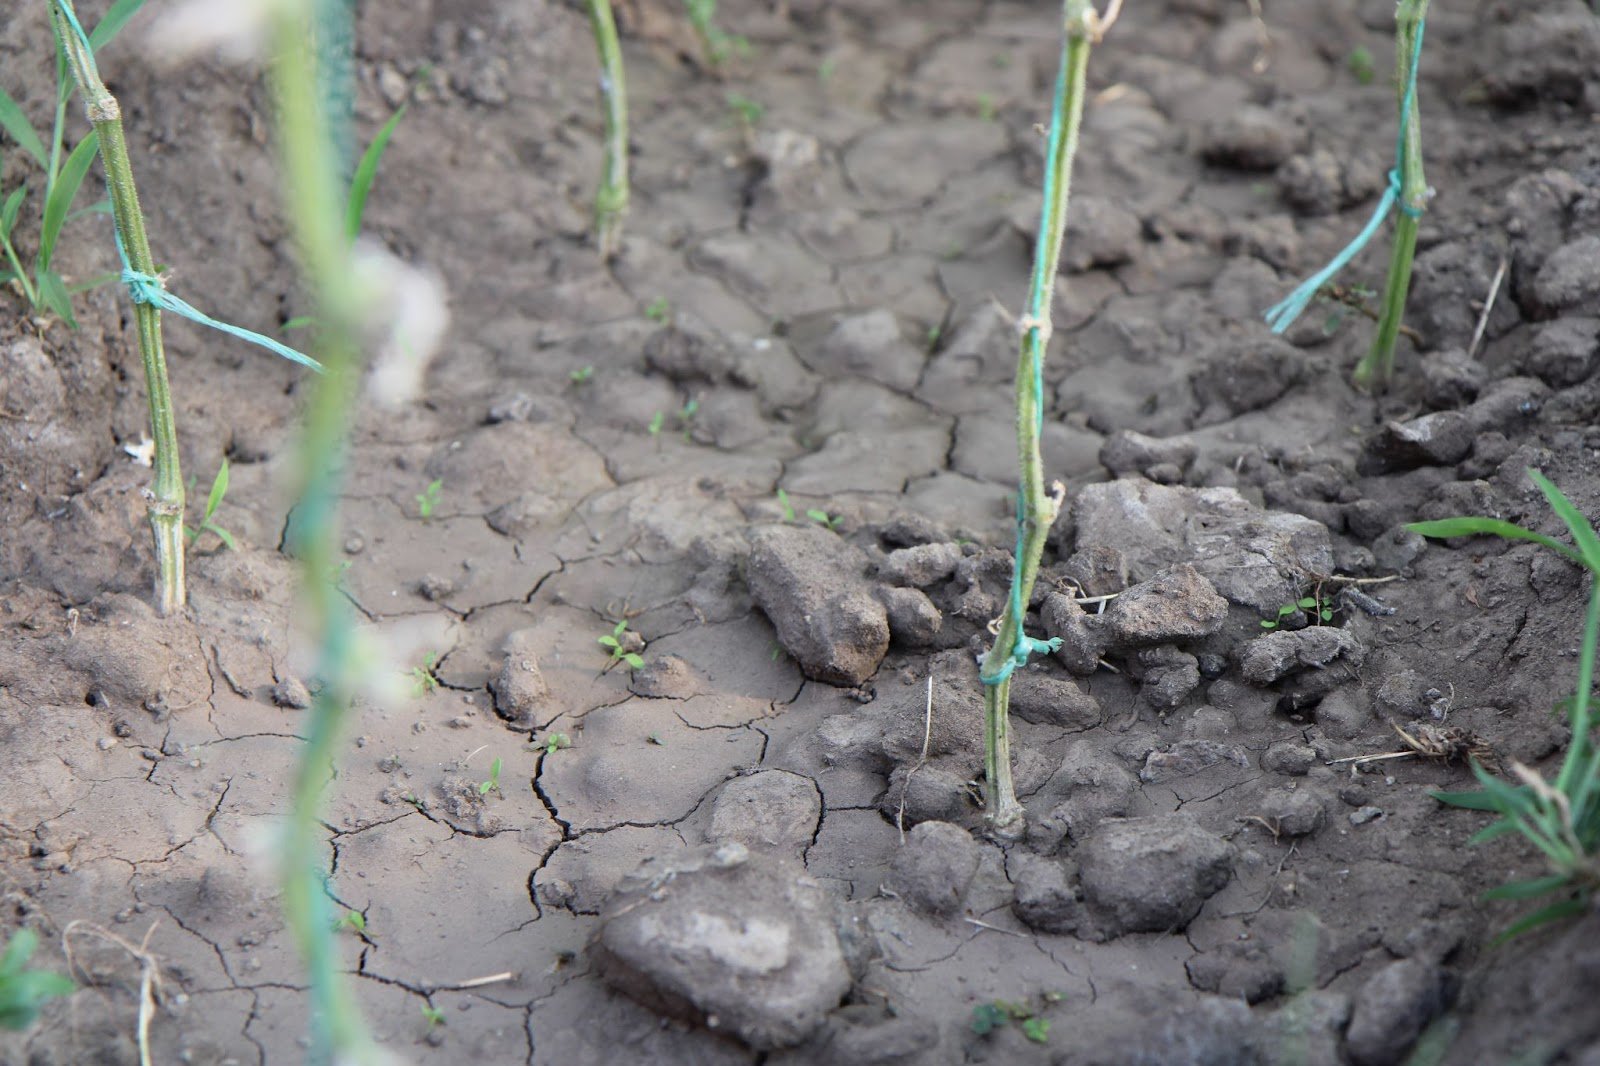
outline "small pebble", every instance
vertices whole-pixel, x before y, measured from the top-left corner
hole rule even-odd
[[[1384,810],[1371,805],[1361,807],[1350,813],[1349,819],[1352,824],[1358,826],[1380,819],[1384,817]]]
[[[102,737],[97,742],[98,750],[105,751],[117,746],[117,739],[110,737]]]

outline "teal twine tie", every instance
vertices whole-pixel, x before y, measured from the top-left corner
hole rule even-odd
[[[1396,153],[1397,166],[1388,172],[1388,185],[1371,218],[1355,238],[1322,269],[1304,281],[1279,303],[1268,309],[1264,316],[1274,333],[1283,333],[1299,317],[1321,289],[1363,249],[1396,205],[1405,214],[1414,218],[1422,217],[1422,209],[1405,203],[1401,196],[1406,130],[1415,99],[1417,75],[1425,26],[1424,20],[1418,23],[1409,64],[1406,85],[1401,103]]]
[[[115,233],[116,247],[122,264],[121,279],[133,302],[152,306],[170,312],[264,348],[284,358],[319,372],[324,369],[318,361],[263,335],[214,319],[167,291],[160,277],[135,270],[130,262],[119,231]],[[93,46],[73,10],[70,0],[60,0],[59,8],[73,33],[79,39],[91,69],[94,69]]]

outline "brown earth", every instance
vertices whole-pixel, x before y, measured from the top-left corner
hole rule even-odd
[[[1478,894],[1541,866],[1515,839],[1468,847],[1483,817],[1440,807],[1429,792],[1471,785],[1463,765],[1404,758],[1357,770],[1330,760],[1397,749],[1393,724],[1467,728],[1501,756],[1549,768],[1564,743],[1552,706],[1572,687],[1585,588],[1576,571],[1529,544],[1422,545],[1400,523],[1472,512],[1559,530],[1523,472],[1537,465],[1591,515],[1600,509],[1600,283],[1600,22],[1579,2],[1435,4],[1420,79],[1431,202],[1397,382],[1378,400],[1347,384],[1372,330],[1359,313],[1320,303],[1281,341],[1259,314],[1340,247],[1369,216],[1392,152],[1391,3],[1361,0],[1266,12],[1219,0],[1134,1],[1095,56],[1048,382],[1047,466],[1073,501],[1046,560],[1040,621],[1074,639],[1018,680],[1017,771],[1032,830],[1007,848],[938,825],[979,829],[976,651],[1010,567],[1012,311],[1026,289],[1045,104],[1056,61],[1058,5],[995,0],[726,2],[719,17],[752,45],[721,82],[696,69],[680,23],[643,3],[627,37],[636,186],[623,254],[607,268],[585,243],[586,203],[600,161],[593,56],[582,14],[561,4],[429,2],[362,6],[358,124],[369,135],[416,82],[367,214],[370,233],[447,281],[455,321],[420,404],[358,424],[345,504],[347,588],[401,685],[360,702],[325,810],[330,893],[366,924],[338,935],[361,1002],[381,1042],[415,1063],[1399,1063],[1427,1025],[1430,1062],[1600,1062],[1596,916],[1491,947],[1517,909]],[[240,549],[196,544],[187,614],[157,619],[136,446],[147,414],[127,303],[109,286],[78,298],[81,331],[29,319],[9,293],[0,336],[0,937],[31,924],[83,987],[26,1034],[0,1036],[0,1063],[132,1063],[141,963],[92,929],[147,946],[163,977],[152,1037],[156,1062],[287,1063],[305,1059],[306,980],[280,913],[266,849],[298,755],[307,657],[295,630],[295,567],[278,551],[303,371],[187,323],[167,328],[185,469],[204,486],[227,455],[234,483],[219,516]],[[611,892],[646,858],[670,864],[711,838],[797,858],[862,933],[845,1002],[794,1048],[759,1051],[611,990],[592,945]],[[179,294],[219,316],[268,333],[307,308],[278,204],[262,75],[216,61],[160,73],[140,56],[138,21],[101,59],[124,113],[156,251]],[[51,106],[41,4],[0,25],[0,81],[41,122]],[[108,227],[94,215],[67,228],[59,264],[77,278],[109,269]],[[1264,636],[1258,619],[1303,594],[1336,606],[1330,625]],[[1013,1023],[980,1036],[973,1008],[998,999],[1027,1005],[1053,1026],[1042,1044]],[[784,599],[850,616],[849,639],[786,629]],[[1142,589],[1112,622],[1085,621],[1067,593]],[[626,618],[645,669],[609,669],[597,639]],[[1477,351],[1466,352],[1500,261],[1509,269]],[[1386,256],[1372,250],[1341,281],[1379,289]],[[1381,75],[1364,85],[1350,57],[1364,47]],[[440,503],[425,520],[415,500],[437,478]],[[848,549],[805,511],[833,515]],[[731,93],[761,106],[742,122]]]

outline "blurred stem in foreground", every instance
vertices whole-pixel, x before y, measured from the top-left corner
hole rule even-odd
[[[337,14],[345,0],[276,0],[271,23],[272,70],[285,208],[297,239],[305,288],[315,299],[319,353],[326,372],[313,380],[299,453],[291,550],[304,565],[304,629],[320,646],[316,677],[320,684],[305,726],[306,738],[280,852],[285,912],[308,967],[313,999],[313,1036],[327,1058],[340,1063],[375,1063],[382,1059],[340,970],[327,891],[327,841],[318,814],[354,686],[353,625],[348,606],[335,585],[334,543],[345,450],[359,372],[357,336],[360,298],[353,272],[339,159],[318,87],[323,84],[315,61],[314,28],[325,4]]]

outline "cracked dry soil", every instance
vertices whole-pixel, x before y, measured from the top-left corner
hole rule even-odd
[[[978,836],[975,658],[1009,569],[1014,308],[1025,288],[1058,5],[995,0],[727,2],[719,14],[755,51],[720,83],[696,71],[676,9],[642,0],[625,11],[637,187],[623,254],[606,269],[582,241],[599,143],[588,28],[568,5],[432,0],[360,9],[358,120],[370,132],[417,80],[368,213],[371,232],[448,281],[455,322],[422,404],[357,425],[345,509],[348,595],[396,652],[401,691],[360,704],[325,809],[329,892],[365,926],[337,934],[362,1004],[383,1043],[415,1063],[1400,1063],[1425,1028],[1444,1062],[1600,1062],[1595,915],[1497,948],[1488,942],[1517,912],[1478,893],[1540,866],[1515,840],[1467,847],[1482,819],[1429,798],[1471,782],[1460,763],[1395,759],[1358,772],[1331,760],[1396,749],[1395,729],[1464,729],[1500,756],[1548,767],[1565,741],[1550,708],[1572,684],[1585,588],[1576,571],[1530,544],[1425,545],[1398,527],[1414,519],[1487,513],[1558,532],[1522,471],[1539,466],[1591,515],[1600,507],[1600,283],[1600,25],[1581,2],[1434,4],[1421,76],[1430,204],[1396,383],[1376,400],[1346,383],[1371,331],[1358,313],[1321,303],[1283,339],[1258,314],[1359,229],[1381,189],[1393,118],[1387,0],[1267,9],[1266,31],[1228,0],[1134,1],[1095,58],[1048,378],[1047,469],[1070,486],[1030,623],[1067,644],[1017,679],[1016,771],[1031,831],[1004,849]],[[127,304],[106,287],[80,297],[81,332],[26,321],[11,295],[0,334],[0,936],[36,925],[60,970],[64,930],[92,925],[149,948],[164,978],[152,1035],[157,1062],[290,1063],[306,1057],[306,988],[263,854],[296,760],[306,677],[293,625],[294,567],[277,551],[302,378],[296,369],[176,322],[168,330],[184,464],[203,481],[229,456],[234,483],[220,516],[240,550],[197,546],[186,615],[156,619],[136,445],[146,415]],[[158,76],[128,41],[101,64],[122,102],[157,252],[187,299],[267,333],[305,309],[276,201],[260,73],[212,63]],[[80,989],[26,1034],[0,1036],[0,1063],[133,1063],[139,962],[101,937],[68,936]],[[759,984],[792,961],[757,931],[816,911],[821,1007],[763,1003]],[[684,940],[687,975],[627,939],[639,918],[694,893],[740,918]],[[5,85],[37,119],[49,110],[42,6],[0,25]],[[72,225],[57,262],[79,278],[108,269],[103,226]],[[1258,620],[1304,594],[1332,605],[1330,624],[1264,634]],[[643,641],[644,670],[608,669],[596,638],[624,617]],[[973,1029],[975,1006],[1016,1002],[1052,1027]],[[712,1004],[703,947],[758,991]],[[1385,256],[1372,252],[1342,279],[1377,289]],[[1500,262],[1507,274],[1475,351],[1471,339]],[[762,105],[753,127],[735,121],[728,92]],[[1364,47],[1381,75],[1365,85],[1350,57]],[[437,478],[440,502],[426,521],[414,501]]]

